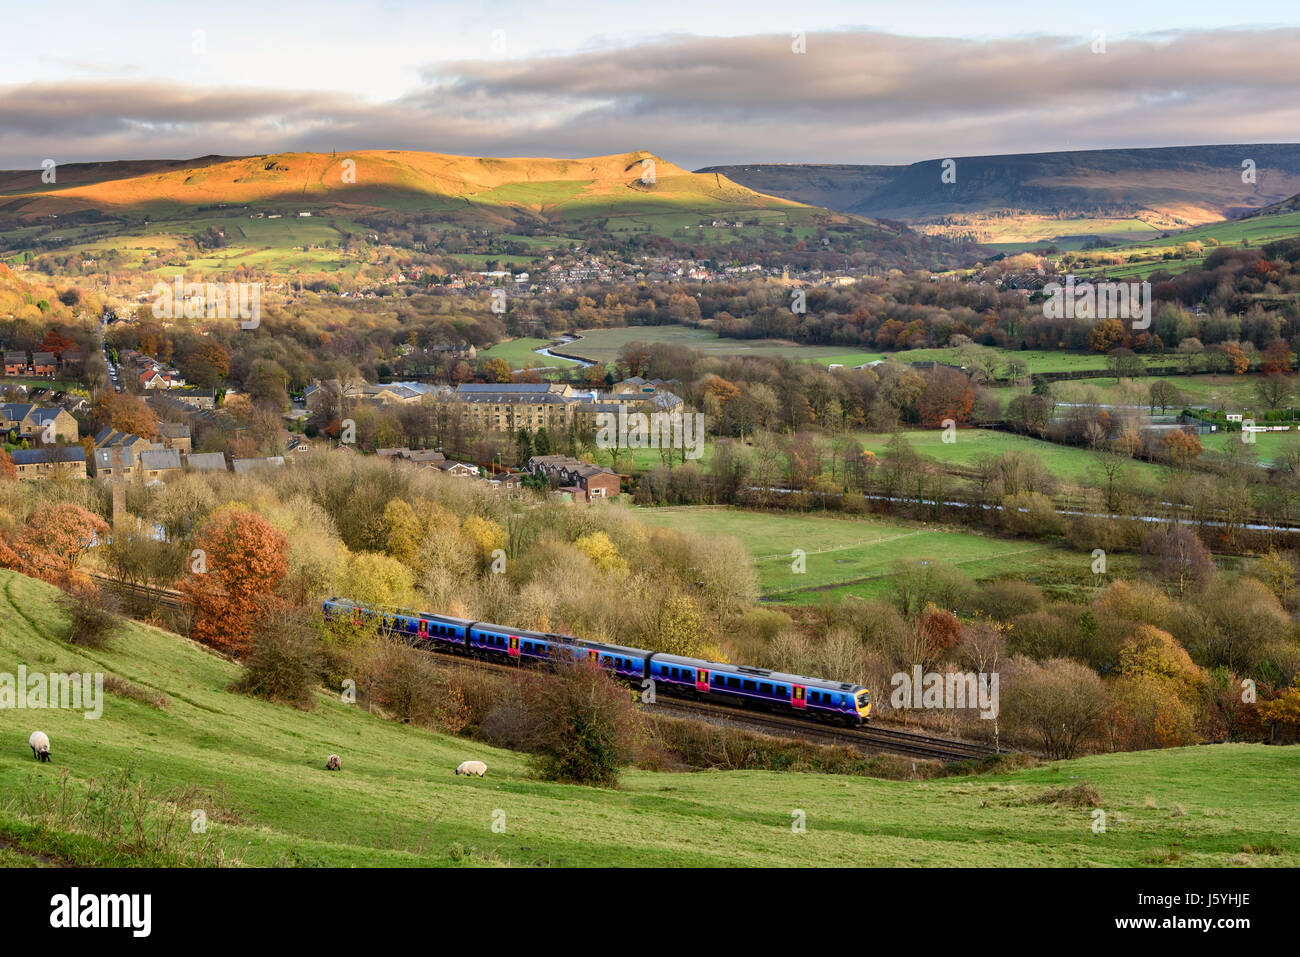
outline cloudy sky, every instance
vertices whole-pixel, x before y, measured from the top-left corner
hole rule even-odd
[[[1300,141],[1300,6],[1293,1],[1101,0],[1072,5],[988,0],[972,3],[660,0],[584,3],[524,0],[418,3],[384,0],[336,2],[69,0],[60,4],[7,4],[0,46],[0,169],[36,169],[47,156],[59,162],[337,149],[406,148],[474,155],[584,156],[647,149],[685,167],[744,162],[900,163],[945,156],[1108,147]]]

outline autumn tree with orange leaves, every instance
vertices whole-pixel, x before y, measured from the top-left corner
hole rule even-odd
[[[103,519],[80,506],[67,502],[37,508],[23,527],[0,539],[0,565],[46,581],[66,590],[88,587],[89,579],[76,568],[85,553],[100,539],[109,532],[109,526]]]
[[[969,422],[973,408],[975,396],[968,377],[957,370],[940,367],[925,376],[925,388],[918,402],[918,410],[922,423],[928,427],[940,427],[949,419],[958,424]]]
[[[244,655],[249,649],[255,619],[266,598],[274,592],[287,573],[287,541],[281,533],[257,514],[243,509],[227,507],[214,512],[194,542],[189,574],[180,583],[180,589],[194,609],[191,637],[236,656]]]
[[[92,410],[92,416],[101,426],[108,426],[118,431],[152,439],[157,433],[157,418],[151,409],[139,398],[126,393],[105,392],[95,404]]]

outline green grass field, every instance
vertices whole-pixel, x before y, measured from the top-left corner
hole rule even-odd
[[[291,213],[278,219],[250,219],[246,211],[174,218],[162,210],[159,218],[142,228],[118,226],[108,236],[61,248],[63,252],[76,252],[89,258],[100,258],[106,250],[115,249],[124,254],[118,269],[138,269],[155,250],[168,257],[185,257],[188,266],[158,266],[154,271],[161,277],[168,278],[187,269],[225,271],[243,264],[278,272],[307,270],[329,272],[356,266],[357,262],[342,255],[338,247],[344,231],[365,232],[364,227],[345,219],[325,215],[317,210],[311,218],[300,218]],[[212,227],[225,233],[227,245],[198,254],[181,242]],[[0,232],[0,248],[14,235],[13,231]]]
[[[646,523],[691,530],[708,536],[729,535],[738,539],[748,549],[758,573],[760,588],[766,598],[784,603],[807,604],[852,597],[875,598],[889,590],[895,561],[928,561],[955,566],[974,579],[1013,577],[1048,580],[1090,578],[1091,554],[1024,540],[1008,539],[955,528],[900,519],[858,518],[754,512],[728,508],[670,507],[638,509],[638,517]],[[805,552],[805,572],[794,571],[795,549]]]
[[[1243,450],[1254,457],[1261,464],[1272,465],[1280,460],[1289,451],[1300,445],[1300,434],[1294,429],[1287,433],[1274,432],[1264,433],[1254,433],[1254,443],[1243,442],[1243,434],[1239,432],[1227,432],[1202,435],[1200,439],[1204,448],[1209,451],[1222,452]]]
[[[314,712],[302,712],[228,692],[238,667],[177,636],[136,624],[104,650],[85,651],[61,643],[53,588],[0,570],[0,669],[108,672],[167,694],[166,710],[111,695],[98,721],[70,711],[0,711],[0,833],[5,867],[42,862],[36,852],[75,864],[142,863],[118,846],[28,824],[15,808],[19,797],[56,784],[64,773],[75,792],[131,767],[154,793],[170,793],[183,822],[196,810],[208,810],[207,835],[236,864],[309,866],[1153,866],[1296,866],[1300,861],[1300,825],[1295,816],[1300,748],[1230,745],[1093,757],[995,776],[905,782],[838,776],[764,772],[628,773],[620,790],[600,790],[538,782],[527,776],[523,756],[389,722],[321,692]],[[1091,809],[1032,803],[1034,796],[1084,781],[1098,788],[1109,819],[1105,834],[1093,834]],[[25,741],[35,726],[52,737],[52,764],[35,763]],[[451,769],[469,756],[486,760],[490,770],[484,779],[454,777]],[[324,757],[334,751],[344,758],[341,773],[323,771]],[[806,834],[791,829],[794,808],[806,813]]]
[[[1088,485],[1096,482],[1096,470],[1100,459],[1098,454],[1087,449],[1062,445],[1025,436],[985,429],[958,429],[953,443],[945,443],[943,429],[920,429],[901,432],[917,453],[937,461],[965,468],[973,467],[981,456],[994,456],[1007,452],[1022,452],[1037,455],[1050,472],[1062,481],[1077,485]],[[878,433],[860,433],[856,436],[865,449],[881,455],[890,441],[891,435]],[[1135,474],[1151,480],[1159,480],[1165,473],[1165,468],[1152,463],[1135,460],[1127,465]]]
[[[707,354],[771,357],[813,362],[825,366],[834,364],[852,367],[887,358],[905,363],[937,361],[951,363],[959,360],[958,348],[924,348],[887,353],[876,351],[851,351],[844,347],[807,345],[785,340],[763,339],[756,340],[723,338],[710,330],[678,325],[657,326],[635,326],[591,330],[581,333],[584,338],[567,346],[566,351],[597,362],[614,362],[625,345],[632,342],[686,346]],[[1105,369],[1107,357],[1101,354],[1030,350],[999,350],[1003,363],[1014,358],[1027,363],[1030,373],[1039,373]],[[1171,361],[1168,357],[1144,356],[1148,363],[1164,364]]]
[[[581,333],[582,339],[567,346],[565,351],[596,362],[614,362],[622,349],[629,342],[681,345],[709,354],[778,357],[815,361],[824,364],[836,363],[857,365],[883,357],[879,352],[852,352],[840,347],[802,345],[791,341],[768,339],[753,340],[721,338],[713,331],[678,325],[636,326],[589,330]]]
[[[10,386],[22,385],[32,388],[50,388],[60,391],[84,391],[79,384],[70,380],[52,380],[47,378],[12,376],[0,376],[0,389]]]
[[[941,235],[953,235],[972,230],[979,235],[981,244],[1011,254],[1053,245],[1062,250],[1080,249],[1087,241],[1100,237],[1117,242],[1150,240],[1159,236],[1161,231],[1139,219],[1120,219],[1100,217],[1069,218],[1023,215],[1005,218],[978,217],[972,225],[932,226],[924,227],[924,231]]]
[[[1100,254],[1113,253],[1146,257],[1161,254],[1164,250],[1177,247],[1184,243],[1217,240],[1221,246],[1239,246],[1247,239],[1252,246],[1261,246],[1273,241],[1295,237],[1300,231],[1300,212],[1287,213],[1214,223],[1180,232],[1175,232],[1166,238],[1150,239],[1091,251]],[[1133,276],[1143,277],[1158,269],[1178,273],[1203,263],[1205,256],[1168,260],[1103,267],[1106,274],[1113,277]],[[1082,274],[1097,272],[1098,268],[1077,270]],[[1206,256],[1213,252],[1214,247],[1206,246],[1204,252]]]
[[[495,357],[505,359],[513,368],[520,369],[531,367],[567,367],[578,366],[576,362],[558,357],[549,357],[538,355],[534,350],[548,345],[551,340],[536,338],[523,337],[499,343],[479,352],[479,356],[483,358]]]

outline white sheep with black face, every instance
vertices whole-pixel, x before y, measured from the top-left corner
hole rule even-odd
[[[455,772],[458,775],[464,774],[467,775],[473,774],[481,777],[485,775],[487,768],[486,764],[481,761],[465,761],[460,764]]]
[[[50,742],[48,737],[44,732],[38,731],[34,731],[29,738],[29,745],[33,752],[34,756],[38,761],[47,762],[50,760]]]

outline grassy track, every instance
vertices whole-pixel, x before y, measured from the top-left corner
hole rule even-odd
[[[906,782],[773,772],[629,773],[621,790],[597,790],[540,783],[527,777],[521,756],[383,721],[321,692],[315,712],[304,713],[227,692],[237,667],[175,636],[137,625],[105,651],[75,651],[50,635],[58,623],[49,586],[0,571],[0,669],[105,670],[167,693],[167,710],[112,696],[97,722],[66,711],[0,711],[0,864],[44,863],[32,852],[83,861],[131,859],[62,835],[33,833],[9,806],[18,793],[67,773],[76,788],[135,762],[140,777],[160,789],[191,787],[220,796],[227,813],[209,817],[208,835],[242,863],[353,866],[396,865],[846,866],[899,865],[1143,866],[1148,864],[1296,866],[1300,861],[1300,827],[1295,816],[1300,748],[1221,746],[1096,757],[993,777]],[[1034,795],[1087,780],[1099,789],[1109,818],[1105,835],[1092,834],[1090,809],[1029,803]],[[26,746],[27,733],[38,725],[52,736],[54,763],[38,766]],[[455,778],[450,769],[471,755],[488,761],[485,779]],[[331,750],[344,756],[342,773],[325,773],[323,759]],[[795,834],[790,827],[794,808],[807,812],[807,833]],[[506,830],[495,834],[490,825],[499,810]]]

